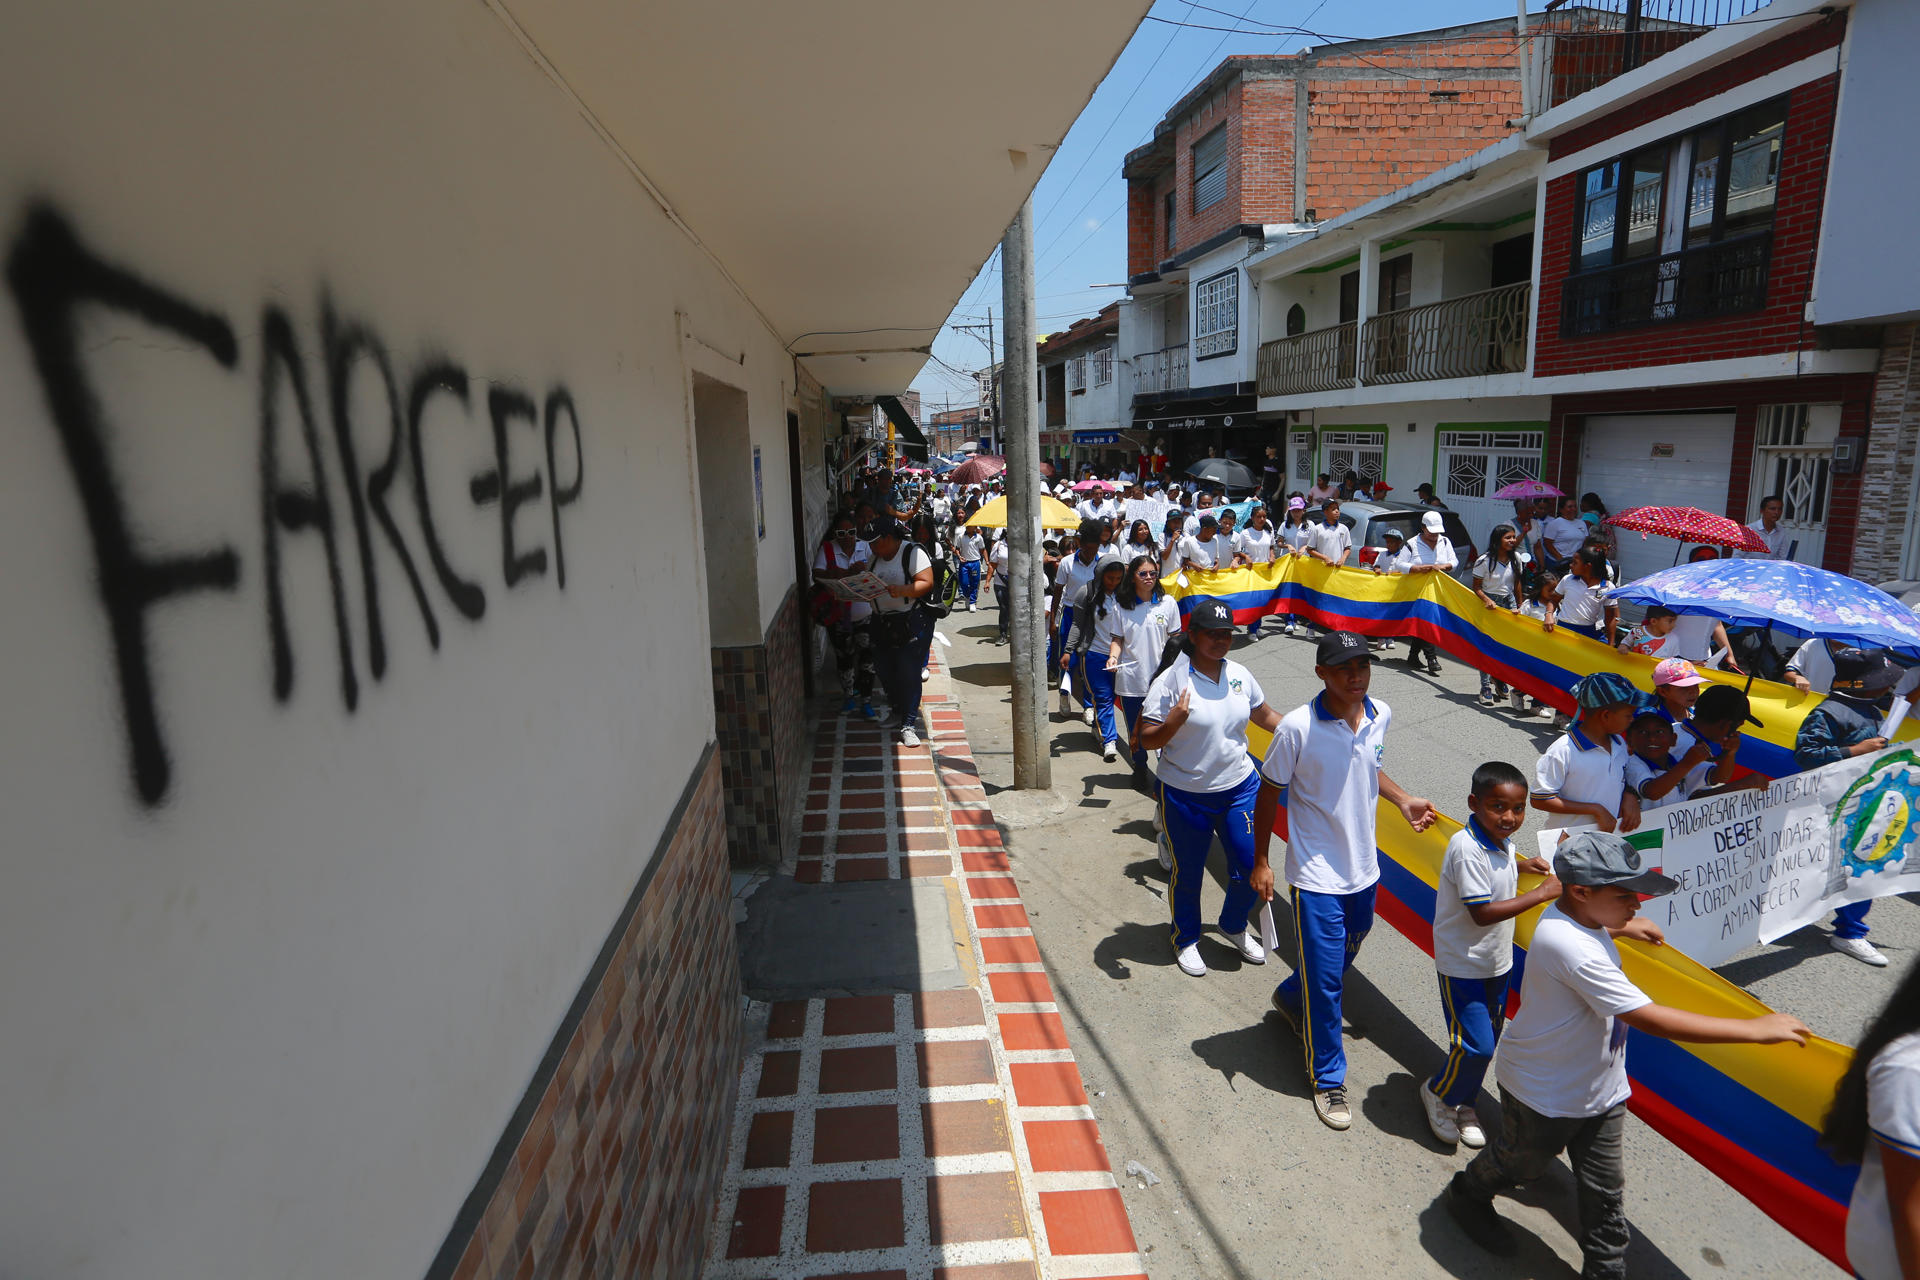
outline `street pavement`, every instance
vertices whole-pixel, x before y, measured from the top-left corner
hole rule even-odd
[[[1445,1149],[1428,1133],[1414,1086],[1441,1061],[1444,1027],[1431,959],[1383,921],[1371,932],[1350,979],[1346,1003],[1352,1131],[1330,1132],[1313,1115],[1300,1045],[1267,1004],[1272,986],[1289,972],[1285,947],[1263,967],[1245,964],[1211,932],[1201,947],[1212,972],[1196,980],[1175,968],[1149,801],[1133,789],[1123,766],[1102,763],[1095,734],[1050,698],[1052,793],[1012,792],[1008,649],[993,645],[993,613],[984,610],[942,622],[957,699],[1059,1002],[1116,1173],[1135,1160],[1161,1181],[1121,1177],[1136,1234],[1155,1278],[1368,1275],[1523,1277],[1577,1273],[1572,1178],[1564,1167],[1500,1205],[1524,1243],[1517,1258],[1498,1260],[1468,1242],[1437,1199],[1470,1153]],[[1833,1270],[1822,1258],[1637,1119],[1628,1121],[1626,1207],[1636,1230],[1629,1271],[1637,1277],[1819,1275]],[[1449,659],[1438,679],[1409,671],[1397,647],[1376,664],[1372,692],[1394,709],[1385,768],[1403,786],[1461,818],[1471,769],[1484,759],[1505,758],[1528,773],[1553,735],[1549,722],[1477,706],[1478,674]],[[1813,929],[1736,957],[1721,972],[1775,1007],[1799,1015],[1820,1033],[1851,1042],[1895,985],[1920,940],[1920,911],[1903,898],[1876,904],[1873,937],[1893,966],[1874,970],[1831,951]],[[1234,653],[1283,711],[1316,693],[1311,641],[1280,636],[1272,619],[1260,642],[1237,641]],[[1222,863],[1217,844],[1201,906],[1207,922],[1218,916]],[[1482,1098],[1482,1114],[1492,1130],[1498,1103]]]

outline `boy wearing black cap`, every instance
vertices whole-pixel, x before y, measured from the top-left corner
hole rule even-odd
[[[1380,767],[1391,709],[1368,697],[1373,658],[1365,640],[1353,632],[1331,631],[1318,640],[1315,671],[1326,687],[1310,701],[1281,718],[1264,761],[1253,816],[1254,863],[1248,884],[1264,901],[1272,899],[1275,879],[1267,857],[1281,787],[1287,790],[1286,870],[1296,934],[1297,968],[1273,993],[1273,1006],[1303,1039],[1317,1116],[1333,1130],[1349,1129],[1352,1118],[1345,1091],[1346,1063],[1340,1031],[1344,977],[1373,923],[1375,891],[1379,877],[1374,817],[1380,796],[1398,807],[1415,832],[1428,828],[1437,816],[1428,800],[1405,793]]]
[[[1491,1204],[1493,1195],[1540,1177],[1565,1150],[1576,1179],[1584,1277],[1623,1277],[1630,1230],[1622,1205],[1624,1182],[1623,1133],[1630,1087],[1625,1066],[1626,1029],[1690,1043],[1805,1044],[1811,1031],[1797,1017],[1775,1012],[1749,1019],[1713,1017],[1655,1004],[1623,974],[1613,938],[1624,935],[1659,942],[1658,930],[1635,918],[1640,896],[1672,893],[1678,882],[1643,867],[1640,853],[1616,834],[1583,828],[1566,839],[1555,852],[1552,870],[1563,886],[1559,901],[1543,910],[1529,945],[1518,1012],[1501,1039],[1496,1075],[1501,1086],[1502,1116],[1498,1136],[1450,1182],[1443,1199],[1451,1216],[1479,1245],[1504,1256],[1515,1250],[1513,1233]]]
[[[1907,673],[1890,661],[1884,650],[1829,646],[1834,673],[1829,697],[1803,719],[1796,738],[1794,755],[1797,767],[1804,771],[1884,749],[1889,743],[1879,732],[1889,698]],[[1866,917],[1872,901],[1868,900],[1836,908],[1830,947],[1873,967],[1886,967],[1888,959],[1867,940]]]

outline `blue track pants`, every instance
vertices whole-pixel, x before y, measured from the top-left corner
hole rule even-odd
[[[1299,966],[1277,989],[1276,996],[1285,1006],[1300,1013],[1308,1070],[1317,1091],[1345,1084],[1346,1064],[1342,1036],[1342,1002],[1345,976],[1373,924],[1376,885],[1348,894],[1321,893],[1290,886]]]
[[[1238,785],[1216,792],[1185,791],[1167,784],[1161,787],[1162,812],[1174,862],[1169,897],[1173,922],[1171,936],[1176,951],[1198,941],[1201,935],[1200,896],[1211,839],[1217,834],[1228,857],[1228,891],[1217,923],[1225,933],[1238,934],[1244,930],[1257,897],[1246,880],[1253,865],[1253,809],[1259,786],[1259,773],[1255,769]]]
[[[977,603],[978,592],[982,574],[980,561],[957,561],[958,594],[969,604]]]
[[[1440,1070],[1428,1086],[1447,1105],[1454,1106],[1473,1105],[1492,1059],[1504,1022],[1509,973],[1490,978],[1455,978],[1440,973],[1438,979],[1448,1032],[1448,1057]]]
[[[1089,649],[1082,659],[1085,681],[1091,693],[1096,714],[1096,722],[1103,744],[1117,741],[1118,734],[1115,722],[1113,680],[1107,669],[1107,653],[1102,649]]]

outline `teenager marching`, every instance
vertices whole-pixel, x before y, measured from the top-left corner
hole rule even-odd
[[[1341,1023],[1344,978],[1373,923],[1375,891],[1379,877],[1374,815],[1380,797],[1397,807],[1416,833],[1436,821],[1432,803],[1403,791],[1380,767],[1391,709],[1368,696],[1373,658],[1365,640],[1353,632],[1331,631],[1318,640],[1315,671],[1324,684],[1323,692],[1281,719],[1264,762],[1254,813],[1254,865],[1248,881],[1263,900],[1272,900],[1275,879],[1267,857],[1274,819],[1285,787],[1289,827],[1285,856],[1299,967],[1273,992],[1273,1005],[1303,1039],[1317,1116],[1336,1131],[1351,1127]]]
[[[1209,847],[1217,834],[1228,859],[1228,889],[1218,922],[1227,942],[1249,963],[1264,964],[1266,952],[1247,924],[1256,895],[1248,874],[1255,868],[1255,794],[1262,789],[1253,758],[1248,753],[1246,733],[1248,722],[1272,732],[1281,722],[1248,669],[1227,658],[1234,632],[1231,610],[1221,599],[1201,598],[1192,608],[1181,644],[1150,683],[1142,711],[1136,745],[1160,752],[1157,768],[1166,833],[1171,847],[1171,937],[1179,968],[1190,976],[1204,976],[1208,969],[1197,947],[1202,932],[1199,899]]]

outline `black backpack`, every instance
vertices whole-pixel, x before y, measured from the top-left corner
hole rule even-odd
[[[919,605],[937,619],[949,616],[956,600],[958,587],[958,576],[950,557],[934,556],[932,552],[916,543],[909,543],[924,554],[931,564],[933,572],[932,588],[928,595],[920,599]]]

